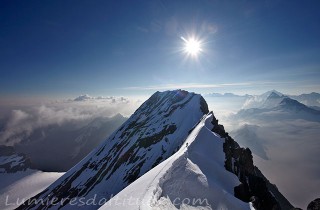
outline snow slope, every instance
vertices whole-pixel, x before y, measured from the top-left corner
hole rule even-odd
[[[240,210],[253,208],[250,203],[246,203],[234,197],[234,187],[240,184],[237,176],[227,171],[224,166],[225,156],[223,149],[223,144],[224,140],[211,131],[213,125],[211,124],[212,118],[212,114],[208,114],[201,121],[187,138],[184,144],[179,151],[137,180],[122,191],[100,208],[102,210],[129,210],[168,209],[225,209]]]
[[[43,190],[60,177],[64,173],[46,172],[42,172],[35,170],[28,169],[25,171],[20,171],[13,173],[1,173],[0,176],[0,210],[8,210],[13,209],[19,206],[25,200],[35,195]]]

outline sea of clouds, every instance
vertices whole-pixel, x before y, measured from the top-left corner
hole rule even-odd
[[[39,103],[25,105],[21,104],[11,107],[5,106],[1,114],[0,121],[0,144],[3,145],[11,146],[25,140],[37,129],[47,127],[51,125],[57,125],[61,126],[67,123],[80,126],[84,125],[98,117],[111,117],[119,113],[124,116],[129,117],[142,103],[142,101],[138,99],[130,99],[126,97],[92,97],[88,95],[82,95],[74,99],[49,102],[38,104]]]

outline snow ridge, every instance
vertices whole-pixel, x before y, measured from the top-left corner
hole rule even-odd
[[[234,197],[233,193],[234,187],[240,184],[237,176],[227,171],[224,166],[225,156],[223,152],[223,140],[211,131],[213,125],[211,124],[212,118],[212,112],[203,118],[190,134],[181,148],[175,154],[141,177],[118,194],[117,196],[110,200],[103,206],[100,209],[104,210],[109,209],[129,210],[166,209],[236,209],[250,209],[250,204],[242,201]],[[125,202],[130,198],[136,202],[131,203]]]

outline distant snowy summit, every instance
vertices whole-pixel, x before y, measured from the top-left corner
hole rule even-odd
[[[290,119],[303,119],[318,122],[320,122],[320,111],[316,107],[308,106],[288,96],[282,94],[278,92],[271,91],[266,93],[259,96],[252,97],[248,99],[243,107],[246,107],[237,112],[236,114],[231,116],[237,119],[267,119],[273,121],[277,120]]]
[[[231,93],[219,94],[221,93],[215,93],[205,94],[206,98],[210,99],[214,98],[215,100],[216,101],[220,99],[226,99],[226,101],[229,101],[233,99],[237,99],[236,101],[234,100],[232,101],[238,103],[239,108],[242,107],[242,109],[259,108],[269,108],[276,105],[280,102],[281,102],[281,99],[288,98],[293,99],[309,107],[319,110],[320,108],[320,94],[314,92],[306,94],[294,95],[284,94],[276,90],[271,90],[259,95],[248,95],[250,94],[242,95],[238,95]]]
[[[250,149],[241,148],[228,134],[209,110],[206,102],[201,95],[180,90],[155,93],[137,109],[131,117],[103,143],[95,149],[85,158],[46,189],[23,204],[18,209],[97,209],[102,206],[102,209],[235,209],[289,209],[293,207],[277,189],[265,177],[253,164],[252,155]],[[129,204],[127,198],[133,198]]]

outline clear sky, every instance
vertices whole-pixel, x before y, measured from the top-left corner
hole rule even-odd
[[[0,97],[41,96],[74,96],[86,93],[92,95],[136,95],[149,94],[158,90],[181,88],[202,93],[217,92],[253,93],[276,89],[287,93],[320,92],[320,1],[241,1],[181,0],[129,1],[76,0],[29,1],[1,0],[0,5]],[[201,42],[201,52],[195,56],[188,56],[184,50],[185,42],[181,37],[187,40],[193,37]]]

